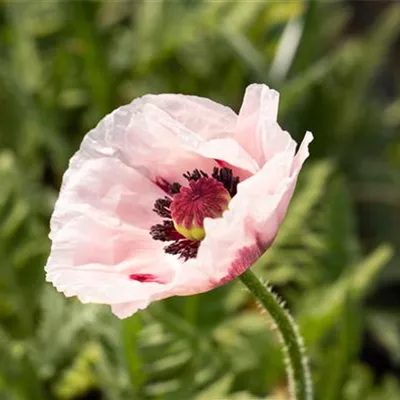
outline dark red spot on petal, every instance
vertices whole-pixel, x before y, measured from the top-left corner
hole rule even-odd
[[[227,275],[218,282],[215,286],[219,286],[224,284],[234,279],[240,275],[253,265],[263,253],[265,251],[265,247],[257,240],[256,245],[244,247],[236,252],[236,257],[232,263],[228,271]]]
[[[156,275],[143,273],[144,274],[130,274],[129,277],[130,280],[133,280],[141,282],[150,282],[163,283],[155,276]]]
[[[225,161],[217,159],[215,159],[216,163],[222,168],[229,168],[230,164],[229,164]]]

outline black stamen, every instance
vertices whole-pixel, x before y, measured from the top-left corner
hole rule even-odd
[[[161,217],[166,218],[171,218],[171,214],[169,208],[169,207],[172,202],[171,198],[165,197],[156,200],[153,211],[158,215]]]
[[[171,195],[173,195],[180,192],[181,185],[178,183],[170,183],[166,180],[163,178],[158,177],[155,183],[163,190],[168,194]]]
[[[171,197],[165,197],[160,199],[156,200],[153,211],[163,218],[168,218],[161,224],[156,224],[150,228],[150,234],[154,240],[173,242],[163,248],[166,253],[176,255],[185,261],[191,258],[196,258],[201,241],[195,241],[187,239],[177,231],[171,218],[171,213],[169,208],[172,202]],[[237,186],[240,180],[238,176],[233,176],[232,170],[228,168],[220,168],[214,167],[213,171],[211,176],[223,184],[232,197],[237,194]],[[170,183],[164,179],[160,178],[157,182],[158,186],[171,196],[180,192],[181,186],[178,182]],[[203,177],[208,178],[208,174],[201,170],[196,169],[191,172],[188,171],[182,176],[189,181],[197,181]]]
[[[221,182],[224,186],[226,190],[230,193],[231,197],[235,196],[237,192],[237,186],[240,180],[238,176],[233,176],[233,173],[231,169],[225,168],[225,167],[220,169],[216,167],[213,168],[212,177],[215,179]]]
[[[164,219],[163,224],[157,224],[151,227],[150,230],[150,234],[154,240],[165,241],[176,241],[181,239],[184,238],[183,236],[176,231],[172,221],[165,220]]]
[[[185,174],[182,175],[190,182],[192,180],[196,181],[200,179],[202,177],[208,177],[208,174],[201,170],[195,169],[191,174],[188,170]]]
[[[169,192],[171,195],[176,194],[180,192],[181,186],[179,183],[175,182],[171,184],[170,183]]]
[[[165,241],[174,241],[170,244],[168,246],[164,247],[164,251],[169,254],[179,255],[177,257],[186,261],[191,258],[195,258],[197,255],[198,249],[200,245],[200,241],[194,241],[187,239],[178,232],[175,229],[173,222],[169,220],[164,220],[162,224],[156,224],[150,228],[150,234],[154,240]]]
[[[165,252],[169,254],[178,255],[178,258],[184,259],[186,261],[191,258],[196,258],[197,254],[201,241],[193,241],[188,239],[182,240],[176,241],[168,246],[164,247]]]

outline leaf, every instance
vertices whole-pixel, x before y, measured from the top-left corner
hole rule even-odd
[[[343,390],[343,396],[344,400],[362,400],[366,399],[372,390],[373,384],[373,374],[371,370],[367,367],[359,364],[357,364],[351,368],[350,376]]]
[[[228,374],[223,377],[212,384],[205,390],[201,391],[193,400],[208,400],[212,398],[216,398],[223,399],[227,395],[232,384],[233,378],[232,374]]]
[[[139,352],[138,345],[138,335],[143,325],[139,315],[135,315],[127,319],[122,322],[122,337],[124,345],[125,354],[127,362],[127,366],[132,384],[132,389],[135,391],[139,391],[146,379],[146,377]]]
[[[381,270],[390,259],[393,253],[392,249],[388,246],[382,245],[364,260],[351,270],[347,272],[336,282],[329,286],[317,289],[305,297],[298,319],[301,331],[307,345],[311,345],[320,339],[333,325],[338,318],[348,293],[356,299],[362,298],[366,293],[369,286],[376,277],[377,273]]]
[[[76,398],[78,396],[85,394],[91,389],[97,386],[97,379],[92,370],[92,365],[100,358],[101,351],[97,343],[88,343],[80,352],[73,362],[71,366],[63,372],[59,380],[55,384],[53,390],[57,397],[63,400],[68,400]]]
[[[354,299],[354,295],[348,293],[345,298],[340,317],[338,321],[337,333],[334,339],[330,341],[329,349],[321,352],[322,358],[322,364],[319,369],[320,373],[320,377],[316,384],[316,397],[326,400],[334,400],[343,398],[343,388],[348,378],[350,367],[355,360],[360,348],[360,336],[363,327],[361,319],[361,311],[360,304]]]
[[[384,346],[389,356],[396,365],[400,365],[400,315],[394,311],[386,311],[372,310],[369,314],[367,321],[368,325],[374,336],[382,346]]]

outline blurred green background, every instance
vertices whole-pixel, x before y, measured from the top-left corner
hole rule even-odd
[[[145,93],[180,92],[206,96],[238,109],[247,83],[264,82],[281,92],[280,123],[299,141],[307,128],[316,136],[288,215],[274,245],[255,266],[256,272],[277,289],[298,321],[309,352],[317,400],[400,400],[400,260],[395,248],[400,246],[400,5],[395,1],[183,1],[60,1],[54,0],[25,2],[0,0],[0,400],[174,399],[215,400],[288,399],[284,369],[276,334],[269,331],[269,322],[239,283],[232,283],[210,293],[157,303],[127,321],[118,321],[105,306],[82,305],[74,299],[66,299],[44,281],[43,267],[49,251],[48,222],[64,170],[85,133],[109,111]]]

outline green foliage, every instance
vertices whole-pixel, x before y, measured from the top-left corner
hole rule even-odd
[[[19,2],[2,0],[0,7],[0,400],[75,400],[91,393],[103,399],[164,399],[225,400],[288,399],[284,368],[277,337],[249,294],[236,281],[204,295],[164,300],[126,321],[116,320],[106,307],[83,305],[73,299],[66,299],[45,283],[43,269],[49,249],[48,221],[66,165],[86,131],[115,107],[147,92],[180,92],[207,96],[238,108],[245,85],[253,80],[265,82],[281,91],[280,122],[299,140],[307,129],[313,131],[312,158],[302,174],[290,210],[274,244],[257,263],[254,270],[273,285],[286,301],[299,323],[309,351],[318,400],[394,400],[400,398],[400,386],[394,372],[385,371],[381,380],[375,379],[376,365],[368,365],[360,356],[366,335],[380,345],[394,367],[400,367],[399,259],[392,249],[400,244],[398,235],[399,163],[399,98],[394,75],[390,97],[376,81],[400,32],[400,10],[396,3],[387,8],[365,34],[343,34],[352,14],[343,2],[191,1],[51,1]]]

